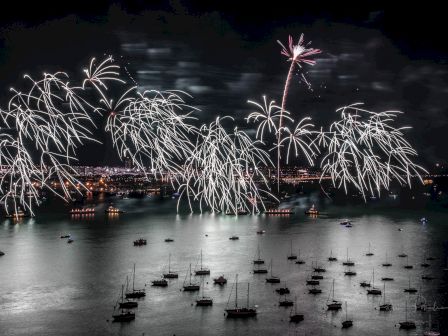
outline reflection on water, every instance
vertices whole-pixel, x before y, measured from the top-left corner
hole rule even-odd
[[[344,335],[393,335],[406,334],[395,325],[405,319],[405,301],[409,302],[409,318],[417,321],[417,330],[407,334],[413,335],[421,334],[428,315],[414,310],[418,294],[403,293],[409,282],[421,291],[429,304],[445,305],[445,298],[437,291],[444,275],[441,266],[444,262],[442,243],[448,236],[445,214],[425,211],[367,210],[362,207],[356,208],[326,207],[319,218],[306,218],[301,207],[293,216],[242,216],[238,218],[211,214],[195,215],[175,215],[173,200],[161,204],[155,201],[130,199],[116,202],[126,213],[119,216],[108,217],[104,215],[104,205],[100,205],[94,218],[72,218],[48,206],[39,217],[16,224],[5,221],[0,228],[0,249],[7,253],[0,260],[0,335],[90,335],[94,334],[131,335],[271,335],[275,334],[292,335]],[[132,273],[133,262],[137,263],[136,288],[146,284],[147,297],[139,303],[135,321],[122,325],[109,322],[114,306],[126,277]],[[193,306],[198,294],[180,291],[190,263],[197,265],[201,248],[203,252],[203,264],[212,271],[205,279],[205,295],[213,298],[214,306],[201,308]],[[241,304],[246,300],[246,283],[251,282],[250,302],[259,306],[258,318],[244,321],[227,320],[223,314],[237,272],[239,276]],[[382,289],[381,277],[387,276],[395,279],[386,285],[387,297],[394,306],[394,311],[387,313],[377,311],[383,297],[368,296],[358,283],[370,279],[375,268],[375,285]],[[285,284],[291,289],[291,300],[297,295],[298,311],[305,315],[305,320],[297,325],[289,324],[289,308],[278,307],[279,296],[274,289]],[[349,315],[355,322],[351,330],[341,330],[341,322],[346,314],[342,312],[329,312],[325,309],[333,278],[335,281],[335,298],[347,302]],[[281,285],[267,284],[263,274],[252,274],[252,260],[258,258],[258,245],[267,265],[272,257],[274,264],[273,273],[281,278]],[[315,296],[309,295],[305,283],[310,274],[312,261],[327,269],[321,281],[322,294]],[[169,253],[171,253],[171,270],[179,272],[179,279],[170,279],[168,288],[154,288],[149,284],[167,270]],[[350,258],[355,262],[356,277],[346,277],[342,261],[346,259],[347,247]],[[301,266],[289,260],[291,239],[294,253],[307,261]],[[230,282],[222,287],[213,284],[212,279],[223,273]],[[421,267],[425,254],[436,258],[427,269]],[[404,250],[409,256],[409,263],[415,267],[406,271],[406,258],[396,257]],[[134,248],[133,240],[146,237],[148,245]],[[353,228],[347,228],[338,223],[346,216],[352,220]],[[75,241],[70,245],[59,235],[70,233]],[[422,282],[421,274],[432,274],[438,279]],[[388,268],[381,267],[387,253],[393,266]],[[336,263],[327,262],[330,252],[339,259]],[[443,321],[439,312],[434,314],[433,321]],[[374,256],[366,257],[370,242]],[[430,220],[422,225],[418,219],[424,216]],[[163,241],[168,237],[175,239],[171,244]],[[239,236],[239,240],[228,240],[233,235]],[[266,234],[256,234],[260,230],[266,230]]]

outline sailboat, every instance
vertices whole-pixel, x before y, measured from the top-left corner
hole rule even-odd
[[[202,296],[196,300],[196,306],[212,306],[213,304],[213,299],[209,297],[204,296],[204,278],[202,278]]]
[[[202,254],[202,250],[201,248],[200,259],[200,269],[195,271],[195,275],[208,275],[210,274],[210,270],[208,268],[204,267],[203,268],[202,259],[203,259]]]
[[[393,265],[388,261],[388,255],[386,251],[386,255],[385,262],[381,265],[384,267],[389,267]]]
[[[286,283],[285,282],[284,287],[278,288],[275,290],[279,295],[283,295],[291,293],[290,292],[290,291],[288,287],[286,287]]]
[[[386,288],[385,290],[386,283],[384,283],[383,286],[383,304],[380,305],[379,310],[382,311],[392,311],[393,307],[391,303],[386,303]]]
[[[129,300],[128,299],[124,300],[124,294],[123,296],[124,290],[124,285],[122,285],[122,291],[121,300],[119,303],[119,308],[130,309],[130,308],[134,308],[138,307],[138,302]],[[128,277],[126,280],[127,284],[128,282]]]
[[[313,285],[313,286],[321,284],[319,283],[321,282],[317,279],[314,279],[312,274],[310,274],[310,277],[309,275],[306,281],[306,285]]]
[[[337,261],[337,258],[332,255],[332,249],[330,252],[330,256],[328,257],[328,261],[332,262]]]
[[[167,287],[168,285],[168,281],[166,279],[162,278],[162,279],[153,280],[152,282],[152,286],[157,287]]]
[[[347,260],[343,262],[343,266],[354,266],[355,264],[354,262],[349,259],[348,254],[348,247],[347,249]]]
[[[298,251],[298,257],[296,261],[295,260],[295,264],[305,264],[305,261],[304,260],[300,258],[300,248]]]
[[[432,329],[432,313],[433,312],[429,311],[429,319],[428,326],[429,330],[425,331],[424,330],[423,336],[439,336],[441,335],[440,332],[433,330]]]
[[[368,252],[364,255],[368,256],[372,256],[375,254],[371,252],[371,244],[369,241],[369,245]]]
[[[381,295],[382,293],[380,289],[376,288],[375,289],[374,282],[374,270],[373,268],[372,275],[372,288],[368,289],[367,292],[368,295]]]
[[[407,257],[407,255],[404,251],[403,245],[402,247],[402,251],[398,256],[398,257],[403,258]]]
[[[411,287],[411,283],[410,278],[409,276],[409,283],[408,288],[404,289],[404,292],[411,293],[416,293],[418,290],[415,288]]]
[[[406,317],[405,321],[401,322],[399,322],[400,328],[401,329],[409,330],[411,329],[415,329],[416,327],[416,326],[415,322],[411,321],[408,321],[408,316],[407,312],[408,308],[408,302],[406,301],[405,311]]]
[[[292,241],[291,239],[290,253],[291,254],[287,256],[287,259],[290,260],[295,260],[297,259],[297,255],[293,254],[292,245]]]
[[[194,283],[192,283],[191,278],[192,273],[191,270],[191,264],[190,262],[189,271],[189,283],[187,284],[185,284],[185,282],[187,275],[186,276],[184,280],[183,290],[186,291],[197,291],[201,288],[200,287],[198,284]]]
[[[135,319],[135,314],[134,312],[129,310],[125,310],[125,307],[121,307],[121,304],[120,306],[120,312],[117,314],[112,315],[114,323],[115,322],[127,322],[131,321]],[[124,290],[124,285],[122,285],[121,302],[124,302],[124,298],[123,294]]]
[[[270,269],[270,277],[266,278],[266,282],[269,283],[280,283],[280,278],[276,276],[273,275],[273,261],[271,258]]]
[[[409,259],[407,255],[406,259],[407,257],[407,264],[403,267],[406,269],[412,269],[413,267],[413,266],[409,264]]]
[[[135,269],[136,265],[134,262],[133,272],[132,291],[133,292],[127,292],[125,295],[126,298],[140,298],[146,296],[145,289],[135,289]]]
[[[250,307],[249,304],[249,291],[250,287],[248,282],[247,298],[247,302],[246,307],[239,307],[238,304],[238,275],[236,275],[235,284],[235,307],[233,308],[228,308],[224,311],[227,313],[227,317],[230,318],[242,318],[253,317],[257,315],[257,311],[256,307]],[[232,294],[231,292],[230,295]]]
[[[330,310],[337,310],[341,309],[342,305],[343,304],[339,301],[334,299],[334,285],[335,281],[333,278],[332,287],[332,292],[331,301],[329,297],[327,300],[327,309]]]
[[[430,264],[426,262],[427,258],[426,257],[426,252],[425,252],[423,261],[422,262],[420,265],[421,267],[426,268],[430,266]]]
[[[298,323],[304,320],[304,315],[302,314],[298,314],[297,311],[297,296],[295,297],[294,308],[294,312],[293,314],[293,309],[291,309],[290,314],[290,322]]]
[[[279,301],[279,306],[284,307],[289,307],[294,305],[294,302],[290,300],[287,298],[287,294],[284,294],[284,299]]]
[[[174,272],[172,272],[170,267],[171,261],[171,254],[169,254],[169,260],[168,269],[168,273],[164,273],[163,276],[163,278],[167,279],[171,279],[178,278],[178,273]]]
[[[346,317],[345,321],[342,322],[342,328],[348,328],[353,326],[353,321],[348,319],[347,300],[345,303]]]
[[[260,248],[258,244],[257,252],[258,250],[258,258],[253,261],[253,264],[258,265],[263,264],[266,262],[262,259],[261,258]]]

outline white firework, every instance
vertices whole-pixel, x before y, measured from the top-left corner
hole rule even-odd
[[[395,180],[402,185],[411,185],[411,178],[416,177],[421,180],[421,173],[426,173],[424,168],[414,163],[413,159],[417,156],[417,152],[404,137],[403,131],[410,127],[395,128],[391,124],[401,112],[397,111],[373,112],[361,108],[361,104],[357,103],[337,109],[341,114],[341,119],[331,124],[329,131],[320,133],[319,144],[327,149],[321,163],[322,175],[330,175],[335,187],[343,187],[346,192],[349,184],[353,185],[366,199],[366,193],[375,194],[380,194],[382,188],[389,189],[391,182]]]
[[[187,197],[190,209],[193,212],[193,202],[198,202],[201,213],[205,205],[214,212],[220,212],[236,214],[241,211],[254,213],[264,209],[264,196],[271,196],[267,189],[268,181],[258,167],[271,164],[268,154],[257,146],[258,141],[253,142],[246,133],[235,128],[232,132],[228,133],[222,125],[222,120],[229,119],[233,121],[231,117],[218,118],[209,125],[201,126],[196,146],[193,154],[184,167],[184,183],[179,186],[180,196],[178,206],[179,210],[180,199]]]

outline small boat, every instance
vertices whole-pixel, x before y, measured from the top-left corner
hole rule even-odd
[[[119,308],[128,309],[134,308],[138,307],[138,302],[127,299],[124,299],[124,294],[123,296],[124,289],[124,285],[122,285],[122,295],[121,300],[119,303]],[[126,288],[128,285],[128,277],[126,277]]]
[[[305,213],[306,215],[317,216],[319,213],[317,209],[315,208],[314,203],[309,209],[305,211]]]
[[[170,238],[167,238],[163,241],[168,242],[174,242],[174,239]]]
[[[310,280],[306,280],[306,285],[310,285],[315,286],[320,284],[320,281],[319,280],[311,279]]]
[[[368,256],[372,256],[375,254],[371,252],[371,245],[369,241],[369,247],[367,253],[364,255]]]
[[[223,276],[225,275],[222,275],[217,278],[214,278],[213,280],[215,284],[217,284],[221,286],[227,283],[227,279]]]
[[[171,254],[169,254],[169,260],[168,269],[168,273],[164,273],[163,276],[163,278],[168,279],[174,279],[178,278],[178,273],[174,272],[171,271],[171,266],[170,268],[171,260]]]
[[[300,248],[298,251],[298,257],[296,261],[295,260],[295,264],[305,264],[305,261],[304,260],[300,258]]]
[[[271,258],[270,271],[270,277],[266,278],[266,282],[269,283],[280,283],[280,278],[276,276],[274,276],[272,271],[273,267],[273,261]]]
[[[332,249],[330,252],[330,256],[328,257],[328,261],[332,262],[337,261],[337,258],[332,255]]]
[[[363,287],[371,287],[371,286],[370,282],[365,281],[361,281],[363,282],[360,282],[360,286]]]
[[[350,228],[354,226],[350,223],[346,224],[348,225],[345,225],[346,228]]]
[[[264,264],[266,262],[262,259],[261,258],[261,254],[259,244],[257,249],[258,253],[258,258],[254,260],[253,259],[253,264],[258,265]]]
[[[92,215],[95,214],[95,208],[91,207],[93,208],[75,208],[70,210],[69,213],[73,215],[84,214],[88,214]]]
[[[190,263],[189,272],[189,282],[190,283],[186,284],[185,283],[186,278],[185,278],[183,287],[183,291],[199,291],[200,289],[200,285],[196,284],[197,283],[192,283],[191,279],[192,273],[191,269],[191,265]],[[187,278],[187,273],[186,276]]]
[[[402,245],[402,251],[399,255],[398,253],[398,257],[403,258],[405,258],[409,256],[404,252],[403,247]]]
[[[142,246],[147,245],[147,243],[146,239],[140,238],[136,240],[133,243],[134,246]]]
[[[393,310],[393,308],[392,304],[388,303],[384,303],[380,305],[379,310],[382,311],[388,312]]]
[[[428,309],[426,300],[423,296],[419,294],[416,299],[415,306],[416,306],[416,310],[419,311],[425,312]]]
[[[146,295],[145,289],[135,289],[135,268],[136,264],[134,262],[133,274],[132,291],[128,292],[126,292],[125,296],[127,299],[130,298],[138,298],[145,297]]]
[[[355,271],[347,270],[349,271],[345,271],[344,274],[346,276],[356,276],[357,273]]]
[[[334,284],[335,280],[333,279],[332,285],[332,289],[331,294],[332,292],[331,301],[329,297],[327,300],[327,309],[330,310],[337,310],[341,309],[342,305],[342,303],[334,298]]]
[[[202,250],[201,248],[200,259],[200,268],[199,270],[195,270],[195,275],[208,275],[210,274],[210,270],[208,268],[204,267],[203,266],[202,261],[203,259],[202,254]]]
[[[348,254],[348,247],[347,250],[347,257],[346,261],[343,262],[343,266],[354,266],[355,264],[354,262],[349,259]]]
[[[372,288],[368,289],[367,292],[368,295],[381,295],[382,293],[382,291],[374,286],[374,270],[373,268],[372,275]]]
[[[25,212],[19,208],[18,210],[13,213],[9,214],[9,213],[5,215],[5,218],[20,219],[22,218],[31,217],[31,215]]]
[[[74,239],[70,238],[67,240],[67,244],[68,242],[69,244],[74,242]]]
[[[260,265],[261,264],[256,264],[257,266],[253,271],[254,274],[267,274],[268,272],[269,271],[265,268],[261,268]]]
[[[342,221],[341,220],[340,225],[344,225],[345,226],[349,224],[351,224],[351,222],[347,219]]]
[[[433,280],[436,278],[430,275],[422,275],[422,280]]]
[[[406,257],[407,259],[407,264],[403,267],[406,269],[413,269],[413,266],[409,264],[408,260],[408,256]]]
[[[234,235],[235,236],[232,236],[228,239],[231,240],[239,240],[239,237]]]
[[[60,238],[62,239],[69,238],[72,236],[69,234],[67,235],[61,235]]]
[[[292,209],[292,208],[274,208],[270,209],[267,209],[264,213],[264,214],[269,215],[287,215],[294,214],[294,212]]]
[[[394,278],[390,277],[382,277],[381,280],[384,281],[394,281]]]
[[[202,296],[196,300],[196,306],[212,306],[213,304],[213,299],[209,297],[204,296],[204,278],[202,278]]]
[[[431,261],[432,261],[436,260],[436,258],[431,256],[429,257],[427,257],[426,260]]]
[[[280,295],[283,295],[290,294],[290,291],[288,287],[287,288],[285,283],[285,287],[279,288],[278,287],[275,291]]]
[[[290,253],[287,257],[287,260],[295,260],[297,259],[297,255],[293,254],[292,244],[292,240],[291,239],[290,249]]]
[[[319,267],[317,266],[315,267],[314,268],[314,272],[318,273],[322,273],[326,272],[326,269],[319,266]]]
[[[386,251],[386,258],[384,263],[382,263],[383,268],[384,267],[389,267],[393,265],[388,261],[388,255]]]
[[[282,307],[290,307],[294,305],[294,302],[288,299],[285,293],[284,298],[284,299],[279,301],[279,306]]]
[[[236,215],[238,216],[241,215],[247,215],[250,213],[247,210],[243,209],[239,209],[235,214],[235,211],[229,210],[228,210],[224,213],[227,215],[234,215],[232,216]]]
[[[152,286],[157,287],[167,287],[168,285],[168,283],[166,279],[160,279],[152,281]]]
[[[138,306],[138,304],[136,305],[135,306],[136,302],[128,301],[124,301],[124,297],[123,295],[124,289],[124,285],[122,285],[122,289],[121,300],[119,303],[119,308],[121,309],[119,313],[112,316],[114,322],[127,322],[131,321],[135,319],[135,313],[129,310],[123,310],[125,309],[132,308]]]
[[[312,274],[311,279],[316,280],[322,280],[323,278],[323,276],[321,275],[319,275],[315,274],[317,275],[313,275]]]
[[[348,328],[353,326],[353,321],[348,319],[348,313],[347,306],[347,302],[345,302],[346,318],[342,323],[342,328]]]
[[[295,297],[294,308],[294,313],[292,309],[291,308],[290,315],[290,322],[297,323],[298,323],[304,320],[304,315],[297,312],[297,297]]]
[[[114,207],[111,204],[105,211],[105,213],[110,214],[117,214],[124,213],[124,211]]]
[[[318,295],[316,294],[321,294],[322,292],[323,291],[319,288],[314,287],[308,290],[309,294]]]
[[[411,287],[410,276],[409,278],[409,283],[408,288],[406,288],[405,287],[404,292],[411,293],[415,293],[419,291],[415,288]]]
[[[267,231],[263,230],[259,230],[258,229],[257,234],[261,234],[260,235],[265,233]]]
[[[428,328],[429,330],[424,331],[423,336],[440,336],[441,334],[441,333],[432,329],[432,311],[429,311],[429,315]]]
[[[227,315],[227,318],[243,318],[254,317],[257,315],[257,311],[256,307],[250,307],[249,302],[249,291],[250,287],[248,282],[247,297],[247,302],[246,307],[239,307],[238,304],[238,275],[236,275],[235,288],[235,307],[233,308],[227,308],[225,311]],[[231,292],[230,295],[232,294]],[[229,300],[230,302],[230,297]]]
[[[401,329],[409,330],[417,328],[415,322],[411,321],[408,321],[407,313],[407,309],[408,303],[406,300],[406,308],[405,306],[406,317],[405,321],[401,322],[399,322],[400,328]]]
[[[0,256],[4,256],[6,254],[2,251],[0,251]]]

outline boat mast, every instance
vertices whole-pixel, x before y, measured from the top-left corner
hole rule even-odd
[[[273,264],[273,260],[271,257],[271,265],[270,272],[271,278],[273,276],[272,273]]]
[[[238,292],[238,273],[236,276],[236,287],[235,287],[236,289],[235,294],[236,292],[235,297],[235,308],[238,308],[238,300],[237,296]]]
[[[124,292],[123,294],[124,289],[124,285],[122,285],[121,300],[122,304],[124,301]],[[121,310],[123,313],[123,306]]]
[[[292,257],[292,241],[291,239],[290,250],[290,254]]]
[[[189,271],[189,283],[191,286],[191,264],[190,262]]]
[[[171,254],[169,254],[169,272],[167,273],[171,273],[170,268],[170,262]]]
[[[374,269],[373,267],[372,281],[372,286],[374,289]]]
[[[384,282],[383,286],[384,300],[383,304],[386,304],[386,297],[385,284],[387,283]]]
[[[200,268],[202,271],[202,250],[201,248],[200,261]]]
[[[133,292],[135,291],[134,287],[135,281],[135,268],[136,264],[134,262],[133,275],[133,288],[132,286]]]
[[[346,321],[348,321],[348,314],[347,305],[347,301],[345,301],[346,315]]]
[[[249,308],[249,292],[250,284],[248,281],[248,285],[247,298],[247,306],[245,307]]]

